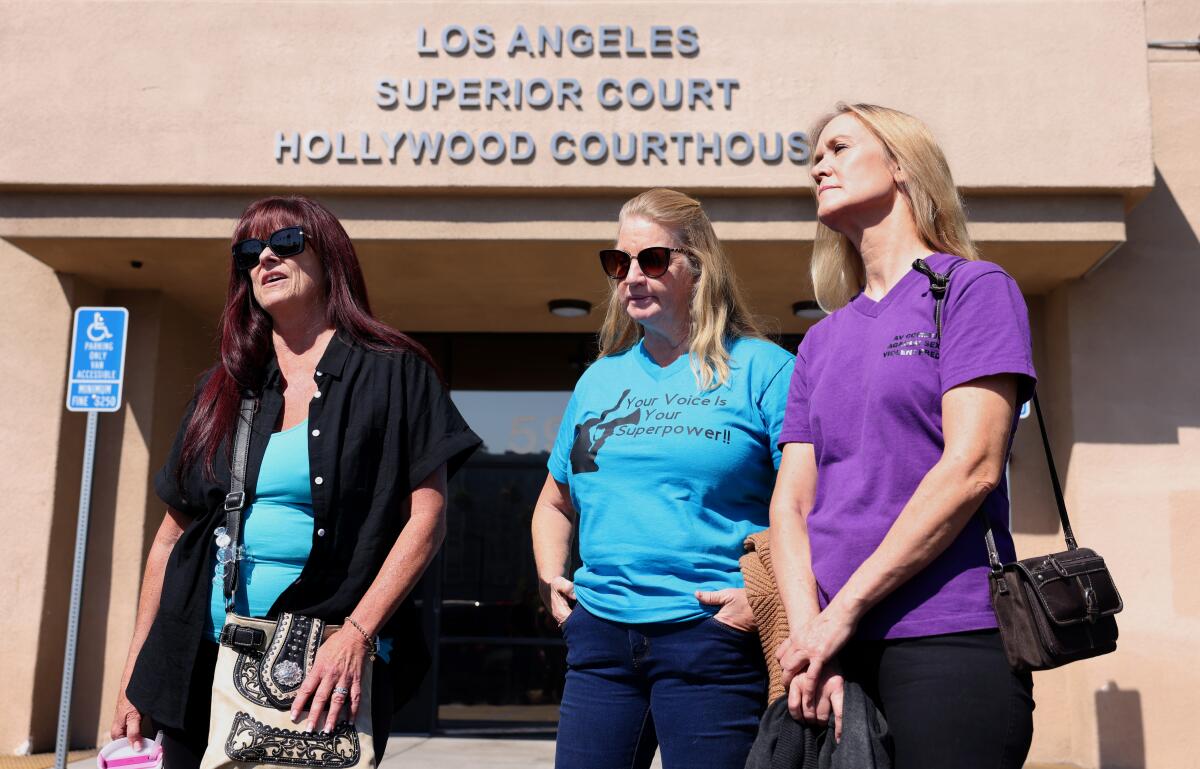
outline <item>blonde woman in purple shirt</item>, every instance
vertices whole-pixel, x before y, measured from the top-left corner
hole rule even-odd
[[[771,550],[792,634],[778,650],[793,716],[825,724],[832,713],[840,731],[843,676],[861,684],[882,710],[892,732],[895,769],[1020,769],[1032,742],[1032,682],[1029,675],[1012,673],[1005,660],[988,595],[984,519],[993,530],[1003,559],[1013,558],[1004,472],[1019,404],[1030,398],[1035,381],[1026,307],[1016,282],[998,266],[978,259],[947,162],[928,129],[910,115],[874,105],[843,105],[816,126],[811,171],[817,190],[818,231],[811,269],[817,300],[830,314],[808,332],[798,350],[780,442],[784,452],[771,506]],[[939,333],[929,277],[913,267],[919,258],[928,271],[951,275]]]

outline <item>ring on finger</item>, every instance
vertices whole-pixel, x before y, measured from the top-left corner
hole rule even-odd
[[[335,687],[332,689],[332,693],[337,695],[348,696],[350,693],[350,689],[345,687]]]

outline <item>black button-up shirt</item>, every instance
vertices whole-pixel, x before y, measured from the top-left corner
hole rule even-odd
[[[330,342],[315,372],[318,391],[309,404],[309,471],[314,517],[310,556],[299,577],[273,603],[270,618],[285,610],[338,623],[351,613],[373,581],[409,517],[410,492],[443,463],[452,474],[481,443],[451,402],[433,369],[415,353],[381,352],[360,347],[339,332]],[[167,505],[192,518],[173,549],[165,571],[159,609],[127,687],[127,696],[140,711],[169,726],[182,727],[192,673],[209,609],[215,561],[214,530],[226,520],[223,505],[230,484],[229,438],[214,460],[214,478],[207,478],[200,462],[178,480],[183,434],[197,403],[195,396],[187,409],[166,464],[155,477],[156,492]],[[283,407],[280,371],[272,359],[252,426],[246,482],[247,505],[252,503],[262,461]],[[381,633],[396,638],[398,648],[420,630],[400,621],[400,611]]]

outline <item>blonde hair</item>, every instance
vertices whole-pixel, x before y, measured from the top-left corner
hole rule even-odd
[[[851,104],[839,103],[834,111],[818,121],[810,134],[815,145],[829,121],[843,114],[853,114],[882,144],[888,156],[905,174],[905,181],[898,186],[907,200],[919,234],[927,247],[934,251],[948,253],[972,260],[979,259],[978,252],[968,233],[965,211],[945,157],[929,129],[917,118],[894,109],[865,103]],[[864,268],[860,255],[847,237],[818,222],[811,265],[811,275],[817,302],[828,313],[846,305],[862,288],[865,282]]]
[[[694,279],[690,310],[689,356],[699,390],[708,391],[728,382],[730,372],[727,339],[743,337],[763,338],[763,334],[748,311],[728,258],[718,240],[708,217],[698,201],[678,191],[657,187],[640,194],[625,203],[619,215],[622,224],[631,218],[640,217],[656,223],[672,232],[676,241],[674,245],[682,250]],[[632,320],[622,306],[618,296],[616,280],[610,282],[610,292],[606,314],[599,333],[599,357],[611,355],[631,348],[644,333],[640,325]]]

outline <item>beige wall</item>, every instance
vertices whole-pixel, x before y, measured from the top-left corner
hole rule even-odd
[[[5,365],[7,396],[0,403],[0,467],[5,468],[3,484],[6,499],[0,507],[0,523],[4,531],[16,533],[0,561],[0,579],[7,588],[7,600],[0,602],[0,625],[7,629],[0,637],[0,667],[7,691],[14,695],[0,698],[0,751],[11,753],[27,744],[31,733],[30,697],[36,686],[57,686],[60,672],[52,677],[41,676],[32,663],[43,633],[58,623],[58,607],[45,589],[52,527],[58,501],[69,489],[72,472],[61,460],[59,433],[65,415],[62,408],[70,310],[63,283],[49,268],[7,243],[0,240],[0,268],[10,285],[20,286],[0,308],[0,324],[20,332],[0,334],[0,353],[5,361],[21,361],[21,365]]]
[[[1106,555],[1126,602],[1118,653],[1037,677],[1037,733],[1032,758],[1048,761],[1067,757],[1085,767],[1184,767],[1197,765],[1194,707],[1200,684],[1196,639],[1200,633],[1200,581],[1190,574],[1200,542],[1200,364],[1200,310],[1193,295],[1200,280],[1200,143],[1195,127],[1200,123],[1200,57],[1194,52],[1151,52],[1149,70],[1154,126],[1155,189],[1127,218],[1128,242],[1090,276],[1057,289],[1047,298],[1046,351],[1051,352],[1055,418],[1069,507],[1079,540]],[[1147,9],[1150,40],[1193,38],[1200,25],[1200,6],[1177,2],[1149,2]],[[1044,535],[1021,537],[1022,551],[1033,553],[1053,540]]]
[[[1080,540],[1107,556],[1127,602],[1118,654],[1036,676],[1036,734],[1031,760],[1092,767],[1172,769],[1196,764],[1190,704],[1200,684],[1194,640],[1200,633],[1200,583],[1186,573],[1200,544],[1200,357],[1200,308],[1190,294],[1200,275],[1200,55],[1145,51],[1145,39],[1183,39],[1200,31],[1200,7],[1186,0],[1135,0],[741,4],[734,24],[721,5],[264,3],[260,4],[0,2],[0,97],[15,108],[0,113],[0,266],[13,289],[0,311],[0,346],[10,395],[0,403],[0,516],[22,542],[0,548],[0,579],[12,592],[1,610],[0,671],[10,695],[0,702],[0,753],[52,749],[85,420],[61,408],[71,308],[84,303],[121,303],[132,309],[127,407],[102,417],[72,740],[86,746],[106,732],[132,622],[142,560],[162,513],[147,480],[166,452],[195,374],[211,360],[212,320],[220,300],[225,241],[240,206],[267,189],[303,188],[331,201],[359,243],[377,304],[386,318],[412,330],[586,330],[597,319],[550,320],[542,308],[551,291],[598,299],[604,282],[566,257],[609,239],[616,206],[630,189],[665,183],[704,192],[760,312],[779,317],[784,331],[803,327],[787,314],[790,302],[811,295],[803,275],[814,218],[801,167],[789,165],[558,165],[544,146],[530,165],[398,163],[275,163],[271,147],[274,130],[528,130],[543,145],[552,130],[798,131],[839,97],[878,100],[924,116],[940,136],[971,205],[973,232],[1029,293],[1037,363],[1060,466]],[[692,59],[418,57],[414,29],[490,23],[503,41],[517,24],[695,25],[701,53]],[[482,75],[578,77],[587,91],[580,112],[379,110],[371,101],[376,78]],[[587,98],[596,79],[735,76],[742,82],[729,112],[604,111]],[[1061,542],[1033,420],[1018,433],[1012,465],[1013,523],[1021,553],[1049,552]],[[494,272],[497,254],[520,254],[528,274]],[[484,290],[443,296],[467,269]],[[288,17],[288,36],[262,35]],[[1127,242],[1085,278],[1102,255]]]
[[[85,304],[114,304],[130,309],[131,332],[126,364],[125,407],[117,414],[100,414],[70,737],[72,747],[88,747],[105,738],[132,628],[144,556],[163,511],[147,480],[165,456],[196,373],[211,361],[211,327],[167,304],[158,292],[105,291],[77,278],[57,274],[11,245],[0,240],[1,268],[19,291],[12,292],[2,311],[4,327],[19,330],[0,339],[5,360],[22,362],[5,368],[10,392],[0,407],[0,460],[6,497],[2,525],[12,536],[0,559],[0,580],[11,589],[0,609],[0,621],[7,630],[0,648],[0,668],[6,695],[0,703],[0,755],[53,748],[57,722],[86,417],[64,411],[64,379],[73,307]]]
[[[718,4],[261,2],[236,4],[197,2],[66,2],[10,3],[0,17],[0,93],[23,108],[0,112],[0,185],[56,185],[69,187],[411,189],[632,189],[665,184],[693,189],[806,190],[804,169],[793,164],[601,163],[556,164],[547,145],[553,131],[798,132],[839,99],[877,101],[919,113],[944,140],[960,183],[968,190],[1132,190],[1151,186],[1142,4],[1137,0],[989,0],[974,2],[815,2]],[[418,27],[434,35],[453,24],[492,25],[501,47],[518,27],[616,24],[633,28],[643,43],[651,25],[694,26],[701,42],[696,57],[507,56],[422,57],[416,50]],[[358,132],[435,131],[526,130],[538,140],[539,153],[531,163],[413,163],[403,151],[398,163],[275,162],[275,131],[346,131],[353,147]],[[580,109],[379,109],[373,98],[379,78],[484,78],[578,78],[585,92]],[[594,89],[603,78],[738,78],[731,109],[602,109]]]
[[[1160,174],[1156,192],[1130,216],[1131,244],[1071,296],[1072,349],[1079,378],[1076,390],[1076,463],[1086,471],[1072,482],[1072,492],[1093,520],[1100,546],[1127,554],[1129,616],[1125,655],[1092,667],[1088,689],[1109,680],[1134,693],[1119,701],[1132,711],[1140,693],[1140,712],[1133,713],[1143,727],[1147,766],[1183,766],[1196,760],[1196,739],[1173,739],[1191,726],[1190,707],[1200,686],[1196,640],[1200,627],[1196,580],[1185,574],[1200,544],[1200,524],[1195,515],[1200,496],[1200,361],[1194,353],[1200,334],[1200,314],[1193,295],[1200,273],[1200,192],[1196,142],[1181,141],[1193,130],[1200,112],[1192,95],[1200,88],[1200,65],[1153,65],[1151,79],[1156,111],[1156,160]],[[1119,744],[1099,740],[1099,757],[1124,754]],[[1133,298],[1136,309],[1122,319],[1110,309]],[[1096,727],[1100,732],[1121,724],[1132,731],[1132,723],[1115,718]],[[1120,350],[1113,367],[1105,351]]]

